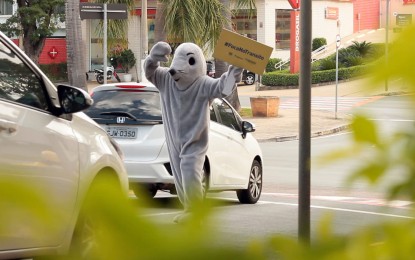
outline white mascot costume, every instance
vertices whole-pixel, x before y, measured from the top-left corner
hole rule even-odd
[[[154,45],[144,63],[145,74],[148,80],[154,84],[160,91],[162,107],[162,114],[169,154],[178,197],[184,207],[184,213],[175,217],[174,221],[178,223],[186,221],[190,215],[192,207],[203,200],[202,181],[202,172],[208,145],[208,137],[210,116],[209,107],[214,98],[221,98],[230,95],[241,77],[242,69],[232,66],[218,79],[214,79],[206,75],[206,62],[202,50],[196,45],[192,43],[183,43],[176,49],[170,68],[160,67],[160,62],[166,62],[172,50],[169,44],[165,42],[159,42]]]

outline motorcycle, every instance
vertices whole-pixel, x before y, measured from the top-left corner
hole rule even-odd
[[[121,82],[120,78],[116,72],[113,66],[109,66],[108,68],[107,66],[107,80],[112,79],[113,75],[117,81],[120,82]],[[104,82],[104,70],[102,69],[94,69],[95,76],[97,81],[99,84],[103,84]]]

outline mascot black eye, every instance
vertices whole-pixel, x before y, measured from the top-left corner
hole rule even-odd
[[[194,65],[196,62],[194,58],[192,56],[189,60],[189,64],[192,65]]]

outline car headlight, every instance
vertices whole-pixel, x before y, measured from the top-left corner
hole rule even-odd
[[[124,160],[124,156],[122,151],[120,147],[113,138],[108,135],[108,137],[111,143],[118,154],[122,160]]]

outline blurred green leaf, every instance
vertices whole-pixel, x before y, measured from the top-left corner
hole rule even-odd
[[[374,144],[378,144],[378,139],[377,130],[376,126],[374,122],[369,120],[367,117],[361,115],[357,115],[353,117],[350,128],[351,128],[353,133],[354,139],[357,142],[366,142]]]

